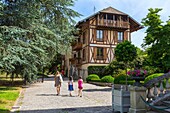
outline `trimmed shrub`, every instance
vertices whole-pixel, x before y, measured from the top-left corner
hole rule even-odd
[[[94,78],[90,81],[95,82],[101,82],[101,81],[100,77],[99,79]]]
[[[145,78],[144,83],[146,83],[150,80],[152,80],[152,79],[163,75],[165,73],[157,73],[150,75]]]
[[[117,75],[114,79],[114,84],[121,84],[120,80],[121,81],[126,81],[126,76],[127,76],[127,81],[131,81],[130,77],[128,76],[124,74],[121,73]]]
[[[106,76],[105,76],[101,78],[101,82],[112,83],[114,82],[114,78],[112,76],[108,75]]]
[[[87,83],[89,81],[94,81],[92,80],[96,81],[94,80],[100,80],[99,76],[96,74],[92,74],[88,75],[88,77],[86,79]]]
[[[165,73],[157,73],[150,75],[147,77],[146,76],[144,83],[146,83],[151,80],[155,78],[163,75]],[[163,86],[165,89],[166,84],[166,80],[164,78],[163,82]],[[159,81],[158,87],[160,87],[160,83]],[[170,80],[169,78],[168,83]]]

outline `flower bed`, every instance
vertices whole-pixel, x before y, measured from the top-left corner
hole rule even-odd
[[[147,73],[147,71],[145,70],[140,69],[136,70],[131,70],[126,73],[131,77],[145,77]]]

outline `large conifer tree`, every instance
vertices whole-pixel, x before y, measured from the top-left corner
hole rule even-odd
[[[44,68],[50,65],[51,61],[55,58],[58,52],[63,51],[69,46],[73,38],[72,33],[75,30],[73,25],[75,24],[73,18],[80,15],[78,13],[68,7],[74,6],[74,0],[2,0],[0,3],[0,62],[0,71],[11,73],[12,75],[17,74],[22,75],[29,83],[33,79],[36,74]]]

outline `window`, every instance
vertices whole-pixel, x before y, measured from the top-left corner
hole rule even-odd
[[[113,15],[111,14],[104,14],[104,19],[111,20],[113,20]]]
[[[109,20],[113,20],[113,15],[112,14],[108,14],[107,19]]]
[[[103,48],[97,48],[97,59],[104,59],[103,50]]]
[[[123,32],[118,32],[118,43],[123,42]]]
[[[97,41],[103,41],[103,30],[97,30]]]
[[[86,32],[83,32],[83,44],[85,44],[86,38]]]

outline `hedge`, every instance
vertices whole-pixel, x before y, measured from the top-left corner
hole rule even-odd
[[[100,79],[98,75],[96,74],[92,74],[88,75],[88,77],[86,79],[87,83],[89,81],[100,81]]]
[[[114,82],[114,78],[110,75],[106,75],[108,76],[105,76],[101,78],[101,82],[112,83]]]

